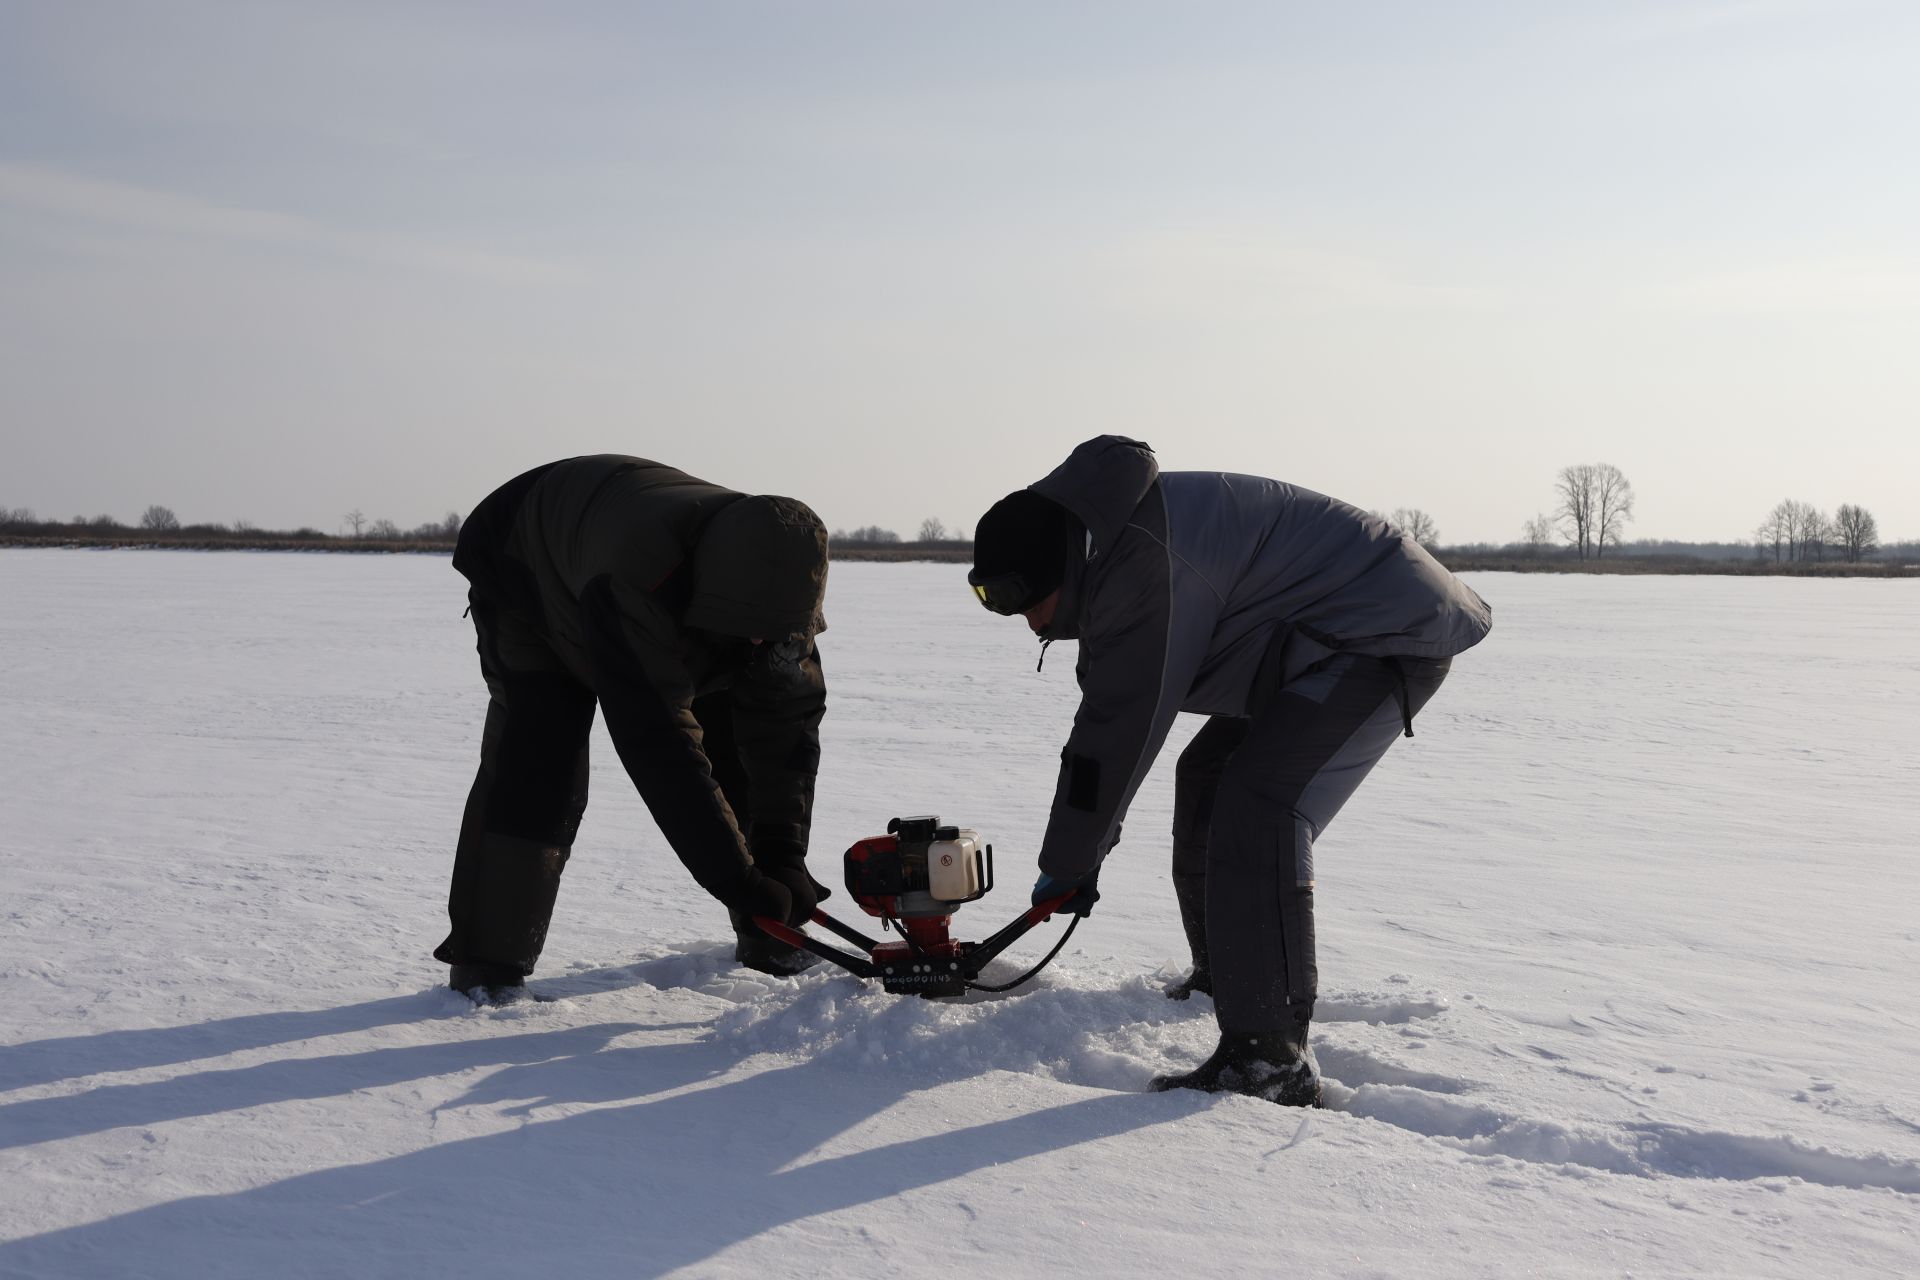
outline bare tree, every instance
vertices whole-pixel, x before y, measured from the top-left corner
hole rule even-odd
[[[898,543],[901,539],[897,532],[878,526],[865,526],[844,534],[836,531],[832,539],[858,543]]]
[[[463,525],[463,519],[460,513],[454,510],[449,510],[442,519],[441,524],[442,531],[445,537],[451,540],[457,537]]]
[[[369,522],[369,518],[357,507],[343,517],[343,521],[355,538],[361,537]]]
[[[1597,464],[1593,467],[1594,479],[1594,542],[1596,559],[1608,545],[1618,546],[1623,538],[1625,525],[1633,519],[1634,494],[1628,478],[1616,467],[1610,464]]]
[[[402,532],[393,520],[382,518],[371,522],[367,525],[366,532],[369,537],[382,540],[397,540],[402,536]]]
[[[938,542],[946,539],[947,532],[942,521],[933,517],[928,517],[921,522],[917,539],[922,542]]]
[[[159,532],[179,530],[180,522],[172,510],[164,506],[155,504],[148,507],[140,518],[140,527],[147,530]]]
[[[1559,500],[1555,517],[1569,544],[1575,546],[1583,560],[1591,553],[1597,559],[1608,545],[1620,545],[1626,524],[1633,518],[1634,496],[1630,482],[1618,468],[1610,464],[1578,464],[1562,468],[1555,485]]]
[[[21,507],[12,509],[0,508],[0,524],[9,525],[28,525],[38,523],[37,516],[33,509]]]
[[[1864,507],[1844,503],[1836,510],[1834,523],[1835,539],[1840,545],[1848,562],[1858,562],[1878,550],[1879,538],[1876,519]]]
[[[1775,510],[1784,527],[1788,561],[1801,561],[1815,558],[1815,544],[1824,537],[1825,517],[1809,503],[1788,499]]]
[[[1823,561],[1829,542],[1837,540],[1831,532],[1832,523],[1824,513],[1808,504],[1804,512],[1802,536],[1803,558]]]
[[[1592,546],[1595,530],[1597,470],[1591,463],[1566,466],[1560,472],[1555,486],[1559,499],[1555,515],[1559,528],[1570,544],[1577,548],[1580,560],[1586,559]]]
[[[1439,533],[1433,517],[1421,509],[1398,508],[1392,514],[1389,521],[1424,547],[1431,548],[1439,543]]]
[[[1776,563],[1792,555],[1795,532],[1795,504],[1788,500],[1784,500],[1772,509],[1756,530],[1756,540],[1762,544],[1771,543],[1774,549],[1774,558]]]
[[[1529,552],[1536,555],[1545,551],[1554,541],[1555,530],[1552,518],[1545,513],[1540,513],[1523,524],[1523,541]]]

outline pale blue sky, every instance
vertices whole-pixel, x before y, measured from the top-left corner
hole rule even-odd
[[[1375,508],[1425,507],[1448,541],[1509,539],[1549,501],[1557,468],[1590,459],[1620,465],[1640,493],[1636,537],[1743,538],[1780,497],[1867,504],[1889,536],[1920,536],[1920,9],[1908,3],[907,4],[120,3],[0,0],[0,503],[64,517],[169,504],[185,519],[335,526],[351,507],[409,525],[471,503],[520,468],[573,452],[638,452],[740,488],[800,495],[834,525],[970,522],[1090,434],[1116,430],[1152,441],[1167,466],[1270,473]]]

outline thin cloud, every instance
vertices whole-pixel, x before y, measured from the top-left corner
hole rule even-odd
[[[48,217],[189,239],[347,258],[369,263],[516,285],[562,285],[579,282],[582,273],[564,264],[439,242],[331,227],[306,216],[213,203],[171,192],[37,168],[0,164],[0,206]]]

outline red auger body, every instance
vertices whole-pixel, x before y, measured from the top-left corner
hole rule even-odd
[[[811,919],[864,951],[860,956],[825,944],[780,922],[758,917],[755,922],[769,934],[830,961],[860,977],[879,979],[888,992],[933,997],[964,995],[983,967],[1006,947],[1052,913],[1069,895],[1038,905],[980,944],[953,940],[948,933],[955,907],[982,897],[993,886],[992,851],[973,830],[942,824],[936,816],[892,819],[887,835],[859,840],[845,852],[844,865],[847,892],[865,913],[900,931],[900,941],[873,940],[817,910]]]

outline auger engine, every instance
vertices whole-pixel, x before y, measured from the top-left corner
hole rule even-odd
[[[958,906],[979,899],[992,888],[992,846],[983,844],[975,830],[942,824],[936,816],[891,819],[887,835],[859,841],[844,854],[846,890],[867,914],[882,919],[883,926],[899,930],[903,940],[882,943],[869,949],[887,991],[940,996],[964,994],[967,978],[964,961],[973,944],[951,940],[948,927]]]
[[[861,977],[879,979],[887,992],[933,998],[965,995],[968,990],[1003,991],[1023,984],[1054,958],[1078,922],[1077,917],[1041,964],[1011,982],[992,987],[976,981],[983,968],[1007,946],[1053,914],[1072,894],[1036,905],[980,944],[952,939],[948,930],[957,907],[983,897],[993,886],[993,851],[973,829],[944,824],[935,815],[891,819],[887,834],[858,841],[844,853],[846,890],[864,912],[881,920],[884,929],[898,932],[899,941],[875,941],[817,909],[811,920],[865,951],[861,956],[823,943],[778,921],[759,916],[755,922],[767,933],[819,956]]]

